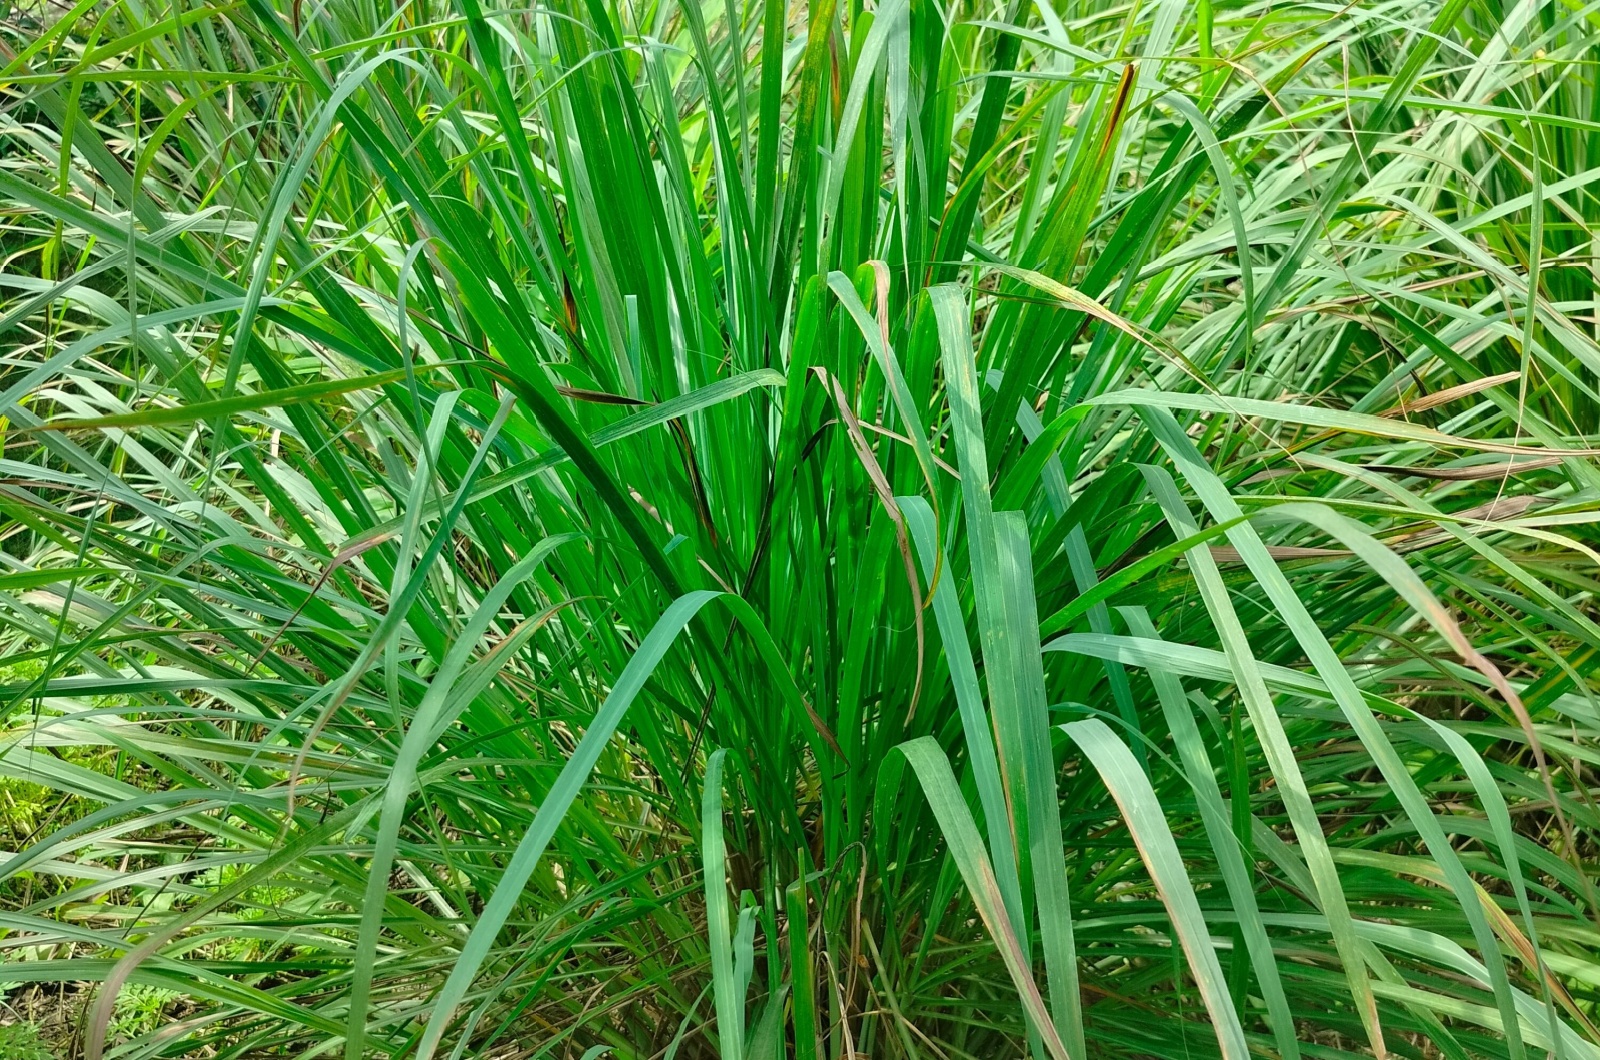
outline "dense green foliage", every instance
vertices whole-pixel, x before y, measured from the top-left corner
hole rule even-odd
[[[532,6],[354,0],[90,0],[11,12],[0,28],[0,564],[1,1022],[31,1017],[61,1055],[190,1056],[777,1058],[1600,1057],[1600,896],[1596,892],[1600,512],[1599,15],[1592,5],[1489,0],[1363,3],[842,0],[545,0]]]

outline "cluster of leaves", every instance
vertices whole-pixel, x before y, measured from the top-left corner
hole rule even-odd
[[[54,1051],[43,1041],[36,1026],[27,1022],[15,1022],[0,1025],[0,1058],[7,1060],[57,1060]]]
[[[0,782],[53,809],[16,811],[0,861],[0,980],[82,993],[69,1048],[90,1058],[322,1056],[907,1057],[1600,1057],[1600,807],[1595,803],[1600,330],[1594,227],[1600,31],[1587,7],[1489,0],[1287,3],[590,0],[536,3],[88,0],[0,25],[0,637],[5,667]]]

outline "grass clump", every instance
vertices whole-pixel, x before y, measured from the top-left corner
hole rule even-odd
[[[6,658],[0,780],[17,849],[0,852],[1,978],[70,994],[75,1055],[157,1056],[910,1058],[1599,1057],[1595,800],[1600,322],[1593,249],[1596,32],[1586,9],[1460,1],[1360,5],[843,2],[240,3],[85,3],[1,26],[0,644]]]

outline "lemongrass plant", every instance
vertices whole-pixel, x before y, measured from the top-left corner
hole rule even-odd
[[[11,849],[0,853],[0,942],[9,1013],[41,1020],[73,1057],[778,1058],[1600,1057],[1596,828],[1600,310],[1591,219],[1600,116],[1591,7],[1498,1],[1009,3],[549,0],[530,6],[355,0],[84,0],[8,10],[2,48],[0,510],[0,768]],[[158,1019],[118,1019],[127,990],[157,998]]]

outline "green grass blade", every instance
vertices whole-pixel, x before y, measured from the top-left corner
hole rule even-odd
[[[1250,1052],[1193,888],[1155,794],[1137,760],[1102,721],[1091,719],[1061,726],[1095,766],[1114,797],[1165,904],[1216,1031],[1222,1055],[1227,1060],[1243,1060]]]

